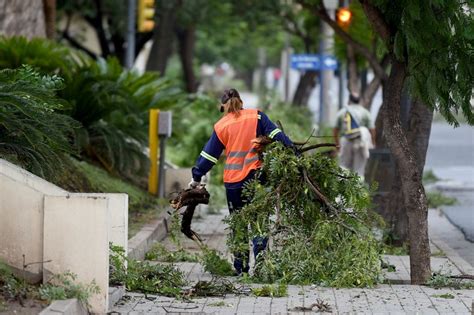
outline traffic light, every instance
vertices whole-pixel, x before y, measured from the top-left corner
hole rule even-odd
[[[154,29],[155,21],[154,23],[155,7],[155,0],[138,0],[138,17],[137,22],[138,28],[138,32],[150,32]]]
[[[352,13],[349,8],[345,7],[342,7],[336,10],[336,19],[339,26],[344,29],[347,29],[351,22],[352,18]]]

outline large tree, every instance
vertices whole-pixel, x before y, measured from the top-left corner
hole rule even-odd
[[[22,35],[28,38],[39,37],[46,37],[45,18],[43,7],[43,2],[36,0],[0,0],[0,34],[8,36]]]
[[[427,215],[428,211],[426,195],[422,183],[422,172],[424,160],[417,156],[415,148],[428,144],[426,138],[430,128],[423,123],[417,131],[424,130],[421,144],[409,140],[410,133],[417,132],[416,126],[408,130],[403,128],[400,117],[401,99],[405,85],[411,94],[418,99],[414,104],[412,112],[426,122],[430,120],[432,109],[436,109],[451,123],[457,125],[456,114],[462,112],[470,124],[474,124],[474,115],[470,104],[474,71],[473,66],[472,32],[473,24],[469,5],[455,1],[436,1],[410,0],[392,1],[360,0],[364,11],[374,30],[382,38],[389,55],[390,69],[387,75],[382,66],[356,41],[345,32],[333,25],[337,33],[358,52],[367,57],[375,72],[381,76],[385,92],[383,98],[383,114],[384,136],[393,155],[400,175],[400,189],[403,196],[403,203],[408,215],[410,250],[411,279],[413,284],[424,283],[431,275]],[[322,2],[300,1],[304,6],[319,15],[326,11]]]
[[[59,30],[59,39],[67,41],[72,46],[83,51],[94,58],[114,56],[118,58],[121,63],[125,64],[126,40],[127,12],[127,2],[122,0],[57,0],[57,8],[59,15],[65,19],[65,26]],[[77,31],[73,32],[71,26],[74,17],[79,17],[86,21],[94,31],[97,37],[101,53],[97,54],[84,45],[81,39],[82,33]],[[152,38],[152,32],[140,33],[136,32],[136,37],[135,54],[138,54],[148,40]],[[43,0],[49,3],[50,0]]]

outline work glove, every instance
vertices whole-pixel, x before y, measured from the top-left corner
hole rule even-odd
[[[190,183],[189,181],[188,187],[193,189],[200,185],[200,182],[198,182],[193,179],[191,179]]]

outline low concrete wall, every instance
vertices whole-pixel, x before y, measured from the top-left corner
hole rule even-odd
[[[0,159],[0,259],[32,281],[49,281],[53,274],[71,272],[77,275],[77,281],[86,284],[95,281],[102,292],[89,299],[90,309],[93,313],[106,313],[108,308],[109,242],[123,247],[128,251],[128,196],[124,194],[81,194],[70,193],[10,163]],[[23,258],[28,266],[24,267]]]
[[[45,195],[58,196],[68,195],[66,191],[22,169],[15,165],[0,158],[0,259],[12,267],[17,273],[20,272],[31,282],[37,282],[41,281],[43,254],[43,204]],[[24,260],[25,264],[34,263],[23,268]]]

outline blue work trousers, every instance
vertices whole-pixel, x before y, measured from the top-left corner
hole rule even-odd
[[[238,188],[226,188],[226,194],[229,211],[231,214],[243,208],[250,200],[247,200],[247,197],[243,196],[243,187]],[[249,273],[249,251],[248,250],[244,252],[234,252],[234,267],[239,275],[243,272]],[[256,237],[252,239],[254,257],[257,258],[259,253],[266,249],[268,240],[268,237]],[[242,227],[242,230],[236,231],[232,231],[232,237],[238,237],[245,245],[242,247],[247,248],[248,240],[248,232],[247,227]],[[255,171],[252,171],[243,182],[243,186],[249,181],[255,179]],[[263,181],[260,177],[258,181]]]

